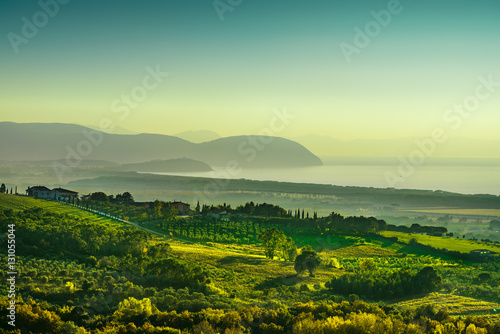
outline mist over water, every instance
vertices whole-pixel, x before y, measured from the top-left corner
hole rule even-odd
[[[341,186],[353,186],[383,188],[390,187],[384,175],[387,171],[397,173],[397,165],[325,165],[312,167],[280,169],[243,169],[234,179],[264,180],[303,183],[329,184]],[[485,194],[500,195],[500,166],[438,165],[417,167],[412,175],[406,178],[401,178],[394,187],[398,189],[408,189],[439,190],[467,194]],[[175,175],[218,178],[225,174],[223,168],[214,168],[213,172],[167,173],[154,173],[165,175]]]

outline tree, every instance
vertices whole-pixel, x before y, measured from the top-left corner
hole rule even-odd
[[[150,248],[147,253],[151,258],[163,258],[167,256],[171,251],[171,246],[167,243],[158,243]]]
[[[122,301],[118,304],[118,309],[114,312],[113,316],[119,321],[123,322],[136,321],[143,321],[149,317],[154,313],[158,312],[155,306],[151,302],[150,298],[143,298],[142,300],[138,300],[132,297],[130,297]]]
[[[328,217],[330,221],[335,222],[342,222],[344,218],[343,216],[337,213],[333,212],[328,216],[330,217]]]
[[[248,202],[243,206],[241,206],[241,205],[236,208],[236,211],[242,213],[246,214],[251,215],[254,213],[255,205],[253,201],[249,202]],[[206,205],[202,206],[205,207],[205,206]]]
[[[2,183],[0,187],[0,193],[5,193],[6,191],[6,187],[4,183]]]
[[[177,210],[173,207],[171,203],[163,203],[162,208],[162,210],[163,220],[172,221],[176,219],[176,215],[178,214]]]
[[[490,280],[491,279],[491,275],[489,273],[485,272],[478,274],[478,277],[481,282],[485,282]]]
[[[268,258],[273,259],[276,254],[277,256],[277,251],[281,249],[286,241],[286,235],[275,227],[271,228],[266,228],[259,236],[259,240],[263,245],[265,249],[265,256]]]
[[[297,256],[297,248],[295,244],[292,239],[288,237],[283,244],[282,251],[282,257],[287,261],[295,261],[295,260]]]
[[[424,292],[429,292],[440,286],[442,281],[436,270],[432,266],[427,266],[418,272],[414,278],[414,284]]]
[[[125,203],[134,203],[134,199],[130,192],[123,192],[125,193],[116,195],[116,199],[118,202]]]
[[[156,199],[153,203],[152,207],[153,211],[153,216],[156,217],[161,217],[162,215],[162,202],[157,200]]]
[[[371,258],[367,258],[363,260],[360,265],[360,268],[367,271],[373,271],[377,269],[377,265],[373,259]]]
[[[92,201],[97,201],[106,202],[109,200],[107,195],[103,192],[95,192],[91,194],[89,198]]]
[[[296,257],[294,269],[296,270],[297,274],[301,274],[305,270],[309,271],[309,276],[314,278],[314,272],[321,263],[321,259],[317,253],[309,246],[307,246],[302,249],[301,254]]]

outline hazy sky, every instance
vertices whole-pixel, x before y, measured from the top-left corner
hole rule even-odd
[[[2,0],[0,4],[0,121],[31,122],[59,122],[97,125],[104,118],[119,126],[136,131],[172,134],[187,130],[210,129],[224,136],[257,133],[273,124],[274,109],[284,109],[295,116],[286,127],[276,127],[275,135],[291,137],[309,133],[328,135],[340,139],[427,136],[436,127],[444,128],[448,134],[487,139],[500,137],[500,87],[485,87],[478,78],[500,82],[500,4],[499,0],[481,1],[404,0],[397,5],[394,1],[314,0],[309,1],[245,0],[219,0],[219,13],[211,1],[177,1],[73,0],[54,8],[54,0],[42,0],[51,15],[45,14],[38,1]],[[469,118],[449,109],[466,101],[472,106]],[[170,75],[159,77],[160,83],[146,76],[157,68]],[[356,28],[369,30],[369,41],[359,36],[355,44]],[[381,12],[379,19],[384,24],[376,23],[371,11]],[[120,99],[135,92],[128,106]],[[352,52],[347,58],[340,46]],[[473,98],[479,89],[481,99]]]

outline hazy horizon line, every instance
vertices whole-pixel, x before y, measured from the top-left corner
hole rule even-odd
[[[130,133],[123,133],[119,131],[107,131],[100,129],[99,125],[75,123],[55,122],[22,122],[1,120],[0,123],[29,124],[52,124],[75,125],[81,126],[101,131],[101,132],[111,134],[131,135],[148,134],[152,134],[172,136],[186,132],[211,132],[222,138],[241,136],[258,136],[258,133],[248,133],[236,134],[222,135],[217,131],[204,128],[184,130],[173,133],[147,132],[142,132],[118,126],[115,127]],[[294,140],[303,137],[308,136],[327,137],[341,142],[364,141],[404,140],[419,139],[428,137],[428,135],[414,136],[410,136],[400,137],[402,136],[373,138],[367,137],[360,137],[348,139],[342,139],[338,137],[334,137],[328,134],[321,134],[310,132],[306,132],[296,135],[271,136],[275,137]],[[448,138],[454,138],[470,140],[489,141],[496,141],[500,140],[500,136],[497,138],[485,138],[454,135],[449,135]]]

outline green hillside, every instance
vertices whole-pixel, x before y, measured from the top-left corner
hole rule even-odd
[[[0,209],[5,209],[22,210],[34,208],[42,208],[49,211],[61,214],[69,215],[69,216],[81,219],[88,219],[98,223],[107,225],[110,224],[124,228],[129,228],[127,225],[121,224],[114,220],[94,213],[76,208],[76,207],[57,202],[40,199],[36,199],[24,196],[16,196],[5,194],[0,194]]]
[[[298,242],[299,247],[310,245],[322,261],[313,275],[297,274],[292,261],[266,258],[261,244],[252,242],[224,242],[186,242],[165,233],[166,238],[161,237],[162,227],[156,227],[157,234],[148,233],[143,222],[133,226],[65,204],[0,193],[0,222],[3,232],[8,232],[10,224],[15,224],[16,286],[16,322],[23,333],[378,333],[404,332],[429,333],[474,326],[494,331],[499,325],[495,309],[500,300],[499,263],[494,261],[464,265],[457,259],[419,250],[407,244],[403,235],[398,235],[398,242],[372,234],[331,233],[327,235],[295,235],[292,228],[282,229]],[[0,307],[4,313],[9,305],[8,289],[4,284],[0,299]],[[220,225],[224,233],[235,233],[226,222],[211,220],[210,225]],[[426,305],[435,301],[435,291],[444,302],[431,308]],[[5,321],[0,327],[0,333],[14,333]],[[175,218],[169,224],[186,224]],[[8,237],[1,240],[6,250]],[[4,271],[1,278],[8,279]]]
[[[410,243],[410,240],[415,239],[419,243],[432,246],[432,247],[467,253],[474,250],[481,249],[486,249],[496,253],[500,252],[500,244],[488,243],[478,241],[466,240],[460,237],[450,238],[452,237],[441,237],[417,234],[412,234],[390,231],[381,232],[382,235],[388,237],[397,237],[399,241],[406,243]]]

